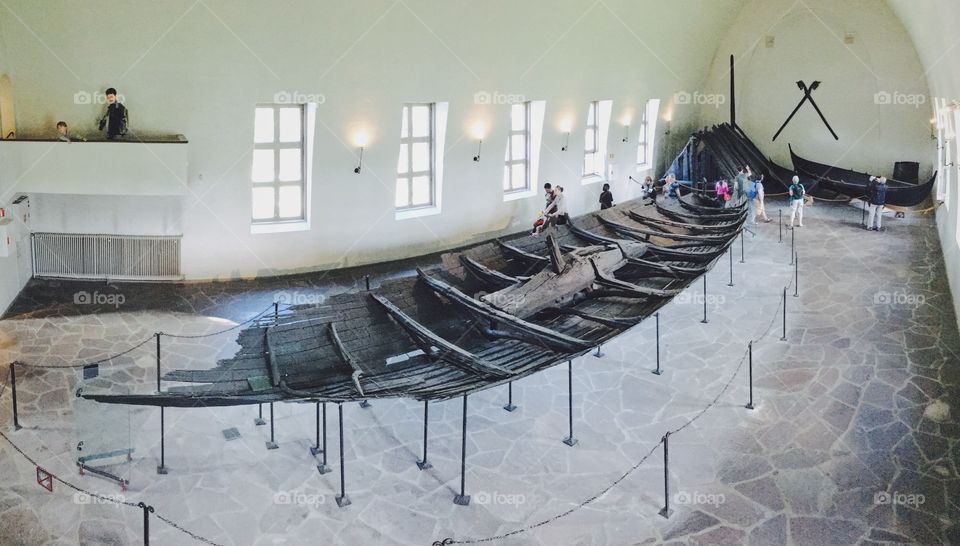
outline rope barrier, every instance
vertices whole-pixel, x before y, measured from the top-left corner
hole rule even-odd
[[[216,336],[236,329],[260,318],[268,312],[274,309],[274,304],[272,304],[256,315],[247,320],[225,329],[209,334],[187,335],[167,334],[169,333],[160,332],[161,335],[167,337],[183,339],[198,339]],[[282,304],[286,306],[290,304]]]

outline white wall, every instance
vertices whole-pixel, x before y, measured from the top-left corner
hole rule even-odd
[[[663,111],[674,111],[670,99],[677,90],[698,90],[714,56],[714,47],[743,0],[673,2],[618,0],[595,3],[571,0],[489,1],[367,0],[352,2],[294,0],[282,2],[208,0],[44,2],[8,0],[0,15],[0,34],[17,52],[7,58],[13,79],[20,135],[49,133],[60,118],[82,132],[91,131],[97,107],[74,103],[74,94],[116,86],[130,109],[133,129],[145,133],[183,133],[189,140],[189,195],[179,204],[182,221],[171,220],[169,206],[141,206],[138,225],[153,233],[184,232],[184,272],[192,279],[273,274],[378,261],[424,253],[527,227],[541,204],[541,197],[503,203],[500,179],[510,106],[474,104],[474,94],[481,91],[515,94],[547,102],[540,179],[566,186],[573,214],[595,207],[600,185],[582,186],[579,181],[587,101],[613,99],[610,144],[617,177],[612,186],[618,200],[631,196],[635,187],[625,176],[636,173],[636,129],[645,99],[663,97]],[[251,236],[249,176],[254,104],[272,101],[278,91],[324,96],[318,111],[310,232]],[[442,215],[420,219],[395,221],[393,207],[401,103],[415,101],[450,101]],[[660,134],[656,156],[661,162],[676,151],[695,122],[695,109],[675,110],[672,142]],[[34,212],[42,224],[69,212],[72,196],[41,198]],[[356,158],[350,135],[361,127],[371,133],[361,176],[352,173]],[[490,127],[480,164],[471,161],[476,149],[469,130],[477,120]],[[563,152],[559,123],[567,116],[575,121],[568,152]],[[623,144],[620,120],[626,111],[634,112],[630,143]],[[85,231],[83,210],[58,222]],[[90,204],[103,210],[124,206],[121,201],[107,200]]]
[[[895,160],[918,161],[921,165],[921,177],[931,175],[930,98],[923,69],[909,36],[895,13],[881,0],[749,0],[719,44],[705,92],[729,94],[729,54],[735,55],[737,121],[764,153],[785,167],[792,168],[787,143],[792,143],[797,153],[811,160],[891,176]],[[809,102],[803,106],[774,143],[771,139],[804,95],[796,81],[803,80],[808,86],[816,79],[822,83],[811,95],[840,139],[835,141]],[[704,124],[729,120],[729,108],[702,107]],[[891,100],[919,104],[876,104],[876,93],[889,93]],[[766,36],[774,37],[774,47],[766,47]],[[854,43],[844,43],[849,33]]]
[[[888,0],[888,4],[900,18],[912,38],[922,62],[932,97],[945,98],[948,102],[960,100],[960,66],[957,62],[958,50],[957,31],[960,26],[960,4],[952,0],[927,0],[923,2],[904,0]],[[950,207],[939,207],[937,214],[937,222],[956,313],[960,321],[960,245],[958,241],[958,216],[960,212],[960,197],[957,182],[960,173],[954,165],[953,186],[949,191]],[[930,160],[936,161],[936,150],[929,152]],[[955,139],[950,145],[957,147]]]

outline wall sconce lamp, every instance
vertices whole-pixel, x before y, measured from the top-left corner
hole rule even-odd
[[[629,138],[629,134],[630,126],[629,124],[625,124],[624,127],[624,138],[623,136],[622,142],[627,143]]]
[[[477,139],[478,143],[477,154],[473,158],[473,162],[479,162],[481,154],[482,145],[485,129],[482,123],[478,122],[472,128],[473,136]]]
[[[560,129],[564,134],[564,143],[562,147],[561,146],[561,151],[567,151],[569,144],[569,140],[571,129],[572,122],[568,119],[567,119],[562,121],[560,125]]]
[[[362,162],[364,149],[368,142],[368,136],[366,132],[362,130],[357,132],[354,136],[354,141],[355,145],[359,147],[359,158],[358,165],[354,169],[354,174],[360,174],[362,169]]]
[[[475,162],[479,162],[480,158],[481,151],[482,145],[482,139],[478,139],[478,145],[477,154],[473,157],[473,161]]]

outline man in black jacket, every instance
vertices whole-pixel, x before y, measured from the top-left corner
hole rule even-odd
[[[128,111],[126,107],[117,100],[117,94],[116,89],[111,87],[105,91],[107,105],[103,113],[98,120],[98,127],[101,132],[105,130],[107,139],[114,140],[123,136],[127,133],[128,123]]]
[[[882,231],[881,223],[887,187],[886,183],[887,179],[884,177],[879,177],[871,176],[867,189],[868,207],[868,219],[866,229],[871,230]],[[876,224],[874,228],[874,218],[876,218]]]

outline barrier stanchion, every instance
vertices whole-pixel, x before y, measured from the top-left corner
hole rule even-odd
[[[317,401],[315,403],[315,445],[309,448],[311,455],[316,456],[322,451],[320,434],[321,406],[321,402]]]
[[[596,348],[596,353],[593,354],[594,357],[599,358],[603,357],[604,355],[601,350],[601,348],[602,344],[598,344]]]
[[[266,448],[269,450],[278,449],[278,445],[275,441],[274,411],[274,403],[270,401],[269,405],[270,415],[270,440],[266,444]]]
[[[778,223],[779,239],[778,243],[782,243],[783,241],[782,235],[783,227],[782,222],[783,216],[783,212],[782,208],[778,210],[779,214]]]
[[[795,271],[795,281],[794,279],[795,290],[794,297],[799,297],[799,287],[798,283],[799,279],[799,254],[795,253],[794,261]]]
[[[707,273],[704,273],[703,278],[703,308],[704,316],[701,322],[705,324],[708,323],[707,312]]]
[[[787,341],[786,313],[786,307],[787,299],[786,293],[788,288],[784,287],[783,292],[782,300],[783,314],[783,332],[780,341]]]
[[[340,465],[340,482],[341,486],[340,495],[334,497],[338,507],[342,508],[352,504],[345,491],[345,467],[344,444],[343,410],[343,406],[342,402],[338,402],[339,435],[340,439],[339,445]]]
[[[155,469],[158,475],[164,475],[168,474],[168,470],[165,465],[165,407],[160,405],[160,435],[161,437],[160,448],[161,453],[159,466]],[[161,337],[162,333],[155,333],[156,345],[156,376],[157,390],[158,394],[162,392],[161,383]]]
[[[328,461],[327,457],[328,453],[327,438],[327,425],[326,406],[326,402],[321,403],[322,413],[322,455],[323,455],[321,464],[317,465],[318,472],[322,475],[332,471],[328,465]]]
[[[508,403],[502,408],[507,411],[511,412],[517,409],[517,406],[513,404],[512,398],[512,380],[508,384]]]
[[[263,418],[263,406],[261,402],[258,406],[258,416],[254,420],[254,425],[259,426],[266,425],[266,421]]]
[[[661,375],[662,373],[660,365],[660,329],[659,312],[656,312],[655,315],[656,335],[656,369],[651,372],[657,375]]]
[[[753,368],[752,347],[753,341],[750,341],[748,345],[748,366],[749,388],[749,401],[745,407],[751,410],[755,409],[753,398]]]
[[[141,508],[143,512],[143,540],[144,546],[149,546],[149,514],[155,512],[154,507],[147,505],[143,502],[140,502],[136,505]]]
[[[796,227],[791,227],[790,231],[791,235],[791,260],[790,265],[793,265],[794,260],[795,248],[795,239]]]
[[[668,431],[663,436],[662,440],[664,455],[664,508],[658,513],[663,517],[668,519],[673,513],[669,506],[670,495],[669,488],[669,467],[668,469],[669,460],[668,447],[669,437],[671,433]]]
[[[429,401],[424,399],[424,412],[423,419],[424,417],[423,436],[423,456],[422,460],[415,462],[420,470],[432,468],[432,466],[428,461],[427,453],[428,441],[428,427],[429,405]]]
[[[23,429],[19,422],[18,415],[17,383],[16,376],[16,367],[19,362],[12,362],[9,367],[10,368],[11,382],[11,388],[13,412],[14,428],[15,431]]]
[[[728,249],[729,261],[729,276],[730,280],[727,286],[732,287],[734,286],[733,271],[733,252],[732,248]]]
[[[740,262],[741,264],[746,263],[745,260],[745,245],[744,241],[745,235],[743,231],[742,230],[740,235],[741,251],[741,258]]]
[[[460,493],[455,496],[453,502],[458,505],[465,506],[469,505],[470,501],[470,496],[465,494],[465,469],[466,447],[467,425],[467,395],[463,394],[462,425],[462,438],[461,461],[461,470]]]
[[[573,428],[573,405],[572,382],[572,360],[568,360],[568,410],[569,436],[563,439],[563,443],[571,447],[577,444],[578,440],[574,437]]]

